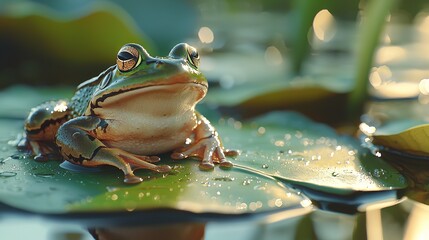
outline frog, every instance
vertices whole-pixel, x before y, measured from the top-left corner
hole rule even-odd
[[[221,169],[229,169],[234,166],[227,156],[237,156],[239,152],[225,148],[218,133],[209,120],[196,110],[196,105],[206,96],[208,89],[208,81],[199,69],[200,57],[197,49],[186,43],[180,43],[173,47],[166,57],[152,57],[143,46],[135,43],[128,43],[121,47],[116,56],[116,63],[98,75],[78,85],[74,96],[69,100],[64,99],[49,101],[31,109],[24,123],[24,136],[20,144],[30,150],[35,160],[45,161],[59,157],[73,164],[89,167],[108,165],[122,170],[125,183],[133,184],[143,182],[142,178],[135,175],[134,171],[138,169],[147,169],[160,173],[169,173],[172,169],[170,165],[160,164],[160,155],[168,153],[174,161],[192,157],[200,160],[199,168],[206,171],[213,170],[217,163]]]

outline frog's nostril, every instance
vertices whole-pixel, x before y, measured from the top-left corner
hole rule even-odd
[[[159,68],[163,66],[161,65],[164,65],[164,62],[158,61],[155,63],[155,68]]]

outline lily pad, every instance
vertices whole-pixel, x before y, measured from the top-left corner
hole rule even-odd
[[[222,111],[230,115],[241,118],[248,118],[263,114],[273,110],[287,110],[300,112],[316,120],[326,122],[337,122],[342,119],[338,116],[345,116],[347,97],[348,92],[352,89],[352,80],[341,77],[322,76],[314,77],[310,76],[306,77],[296,77],[292,78],[283,73],[283,75],[275,71],[266,74],[266,76],[260,76],[261,73],[257,74],[250,70],[251,74],[258,75],[258,79],[250,75],[246,76],[246,81],[242,80],[243,77],[235,79],[233,72],[225,77],[220,77],[220,85],[227,88],[210,89],[211,93],[207,97],[206,102],[211,104],[220,105]],[[216,66],[216,58],[212,59],[211,65]],[[249,64],[249,68],[253,69],[249,62],[243,61],[242,62]],[[226,68],[224,65],[219,66]]]
[[[417,121],[407,120],[405,121],[396,121],[385,125],[376,129],[376,131],[371,135],[373,139],[372,143],[379,146],[406,153],[413,154],[419,156],[429,156],[429,124],[423,124],[423,121]]]
[[[394,168],[379,158],[374,156],[355,139],[347,136],[340,136],[332,129],[322,124],[315,123],[299,114],[294,113],[276,112],[257,119],[250,124],[243,125],[232,120],[218,127],[227,146],[243,150],[243,152],[234,163],[238,166],[267,174],[280,179],[323,192],[345,195],[354,192],[371,192],[405,188],[407,184],[405,178]],[[231,123],[236,129],[230,128]]]
[[[147,170],[139,170],[135,173],[144,178],[144,182],[138,185],[130,186],[122,183],[123,176],[122,172],[110,167],[102,168],[98,172],[90,171],[75,172],[61,168],[59,162],[53,161],[42,163],[36,161],[22,153],[17,154],[14,147],[7,145],[7,140],[20,131],[23,122],[8,120],[0,120],[1,148],[2,148],[0,168],[0,202],[8,206],[27,211],[45,214],[64,214],[77,213],[84,214],[134,212],[150,211],[154,214],[165,212],[165,210],[193,213],[194,219],[200,216],[243,216],[250,213],[268,213],[293,209],[297,209],[303,213],[311,211],[311,202],[306,197],[275,179],[262,173],[236,168],[229,170],[222,170],[216,167],[214,171],[207,172],[199,170],[197,161],[192,159],[180,161],[170,160],[168,156],[163,156],[164,163],[173,166],[173,171],[168,174],[153,173]],[[153,215],[147,214],[139,220],[149,222]],[[178,217],[170,220],[178,221]]]
[[[149,211],[161,212],[166,210],[191,213],[195,217],[219,215],[226,216],[242,216],[251,213],[266,213],[294,209],[300,209],[304,212],[310,211],[311,200],[284,184],[291,183],[321,192],[345,195],[359,191],[364,192],[376,192],[402,189],[407,185],[403,176],[380,159],[369,154],[351,137],[340,136],[332,129],[322,124],[318,124],[299,114],[288,112],[278,112],[247,122],[239,122],[232,119],[221,119],[213,122],[220,134],[226,147],[242,151],[241,155],[232,160],[236,167],[228,171],[217,168],[211,172],[199,171],[197,160],[173,161],[167,156],[162,157],[163,163],[173,165],[174,171],[170,174],[166,175],[138,169],[137,174],[146,180],[142,183],[134,186],[123,185],[122,180],[122,172],[113,168],[102,168],[100,172],[79,171],[75,172],[61,168],[59,162],[38,163],[22,154],[17,154],[14,148],[6,144],[8,140],[13,139],[22,129],[22,120],[1,120],[0,125],[1,146],[2,150],[0,169],[4,176],[1,177],[0,202],[18,209],[46,214],[66,214],[77,213],[81,214],[133,212],[137,213]],[[202,107],[202,112],[216,112]],[[217,119],[216,114],[212,114],[210,119]]]

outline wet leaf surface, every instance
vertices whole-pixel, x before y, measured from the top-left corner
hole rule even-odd
[[[325,192],[340,194],[346,194],[356,191],[377,191],[406,188],[406,179],[395,169],[381,159],[374,156],[366,149],[361,147],[358,141],[350,137],[337,135],[335,131],[325,125],[315,123],[308,119],[295,113],[285,113],[280,112],[269,114],[256,120],[252,123],[237,130],[220,128],[222,137],[227,132],[226,146],[231,146],[243,150],[242,154],[235,163],[240,166],[247,167],[260,171],[280,179],[289,181]],[[229,123],[235,126],[239,123]]]
[[[139,170],[135,173],[145,179],[143,183],[132,186],[122,184],[123,176],[119,170],[110,167],[102,168],[100,172],[86,171],[79,172],[67,170],[61,167],[59,162],[53,161],[42,163],[36,161],[22,153],[17,154],[14,147],[7,145],[7,141],[20,131],[22,122],[10,120],[0,120],[2,138],[1,145],[2,150],[0,170],[0,199],[2,203],[19,209],[47,214],[65,213],[124,212],[146,210],[168,209],[196,213],[205,213],[234,215],[245,213],[260,213],[291,209],[303,209],[305,213],[310,210],[311,203],[306,197],[276,180],[264,174],[236,168],[229,170],[222,170],[216,167],[214,171],[205,172],[198,169],[198,161],[194,160],[173,161],[164,156],[163,161],[173,167],[173,171],[168,174],[155,173],[145,170]]]

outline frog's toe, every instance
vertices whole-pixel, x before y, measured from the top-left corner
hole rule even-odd
[[[136,176],[132,174],[126,174],[124,178],[124,183],[130,184],[134,184],[139,183],[143,181],[142,178]]]
[[[187,156],[184,154],[180,152],[174,152],[169,156],[174,160],[178,160],[185,159]]]
[[[236,150],[226,149],[222,152],[226,155],[224,156],[234,157],[238,156],[240,153],[240,152]]]
[[[233,163],[229,161],[224,159],[225,160],[220,161],[219,166],[220,168],[225,169],[229,169],[233,167]]]
[[[159,165],[154,169],[153,170],[159,173],[166,173],[171,171],[172,170],[171,166],[167,165]]]
[[[200,170],[206,171],[210,171],[214,169],[214,164],[210,162],[209,162],[204,161],[200,163],[199,166]]]
[[[46,154],[40,153],[34,156],[34,160],[38,162],[46,162],[51,160],[55,160],[62,159],[61,155],[60,155],[56,153],[50,153]]]
[[[156,156],[142,156],[136,155],[134,156],[146,162],[152,163],[156,163],[160,161],[161,160],[160,157]]]

